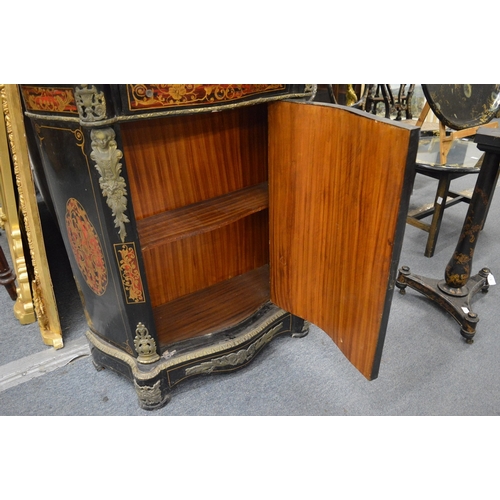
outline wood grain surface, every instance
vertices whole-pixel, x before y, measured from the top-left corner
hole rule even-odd
[[[220,283],[187,296],[182,297],[157,307],[153,310],[159,340],[162,347],[170,343],[210,333],[233,326],[250,316],[269,300],[269,269],[267,265]]]
[[[394,248],[407,164],[410,134],[416,143],[418,129],[402,126],[341,107],[282,102],[270,105],[269,126],[269,163],[271,300],[280,307],[312,322],[324,330],[331,337],[346,356],[366,378],[371,379],[377,375],[381,346],[385,333],[384,318],[387,302],[393,294],[390,288],[390,275],[393,268]]]
[[[139,221],[137,225],[142,249],[146,250],[156,246],[203,233],[212,231],[260,211],[268,208],[268,193],[267,182],[246,188],[212,199],[158,214]]]
[[[267,169],[267,106],[244,107],[218,113],[197,113],[164,119],[154,119],[121,124],[121,133],[130,187],[151,300],[155,308],[254,270],[269,263]]]
[[[150,248],[143,251],[148,286],[153,307],[182,296],[231,278],[267,264],[269,259],[268,212],[265,210],[239,220],[233,223],[211,231]]]
[[[205,113],[123,123],[121,127],[124,155],[127,159],[127,170],[136,220],[226,194],[267,180],[267,109],[264,105],[244,107],[218,113]]]

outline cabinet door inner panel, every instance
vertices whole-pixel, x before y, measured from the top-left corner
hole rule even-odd
[[[270,253],[271,299],[276,305],[317,325],[329,334],[347,358],[370,380],[377,376],[404,229],[418,139],[419,129],[375,118],[366,113],[339,106],[285,102],[270,105],[269,188],[271,247]]]

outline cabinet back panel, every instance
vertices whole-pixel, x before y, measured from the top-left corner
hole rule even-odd
[[[153,307],[250,271],[269,263],[268,209],[260,212],[213,231],[178,240],[143,251],[147,280]]]
[[[122,124],[121,133],[135,215],[137,220],[159,213],[205,200],[266,181],[267,177],[267,107],[259,105],[239,108],[219,113],[207,113],[177,116],[168,118],[138,121]]]

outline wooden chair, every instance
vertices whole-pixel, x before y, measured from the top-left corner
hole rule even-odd
[[[406,120],[412,119],[412,100],[415,84],[400,84],[396,94],[390,84],[364,84],[364,89],[360,100],[355,106],[367,112],[374,114],[379,114],[379,109],[380,105],[384,105],[385,114],[385,118],[393,118],[398,121],[403,120],[403,112]]]
[[[470,203],[472,192],[455,192],[450,189],[450,185],[453,180],[470,174],[477,175],[482,164],[482,155],[477,151],[477,162],[467,151],[469,147],[475,148],[471,140],[469,145],[463,138],[474,136],[480,126],[498,127],[498,122],[493,121],[500,107],[500,84],[442,84],[438,85],[422,84],[426,102],[416,125],[422,126],[427,115],[431,109],[439,120],[437,136],[427,137],[422,133],[417,158],[416,173],[435,179],[439,182],[433,204],[420,207],[408,213],[407,223],[429,233],[424,255],[431,258],[434,253],[443,215],[445,209],[461,202]],[[432,217],[430,223],[422,222],[422,218]]]

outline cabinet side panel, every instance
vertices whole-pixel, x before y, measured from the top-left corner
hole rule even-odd
[[[319,326],[331,337],[346,356],[366,378],[371,379],[377,375],[392,290],[391,281],[402,239],[401,225],[403,200],[407,195],[409,161],[408,156],[409,145],[415,142],[417,129],[400,126],[340,107],[283,102],[271,105],[269,120],[270,139],[269,162],[271,300],[277,305]]]
[[[89,326],[92,331],[134,356],[136,352],[134,346],[137,324],[142,323],[154,335],[154,322],[142,266],[131,203],[126,203],[125,236],[122,242],[116,223],[116,216],[109,208],[101,186],[112,183],[100,175],[93,157],[91,131],[70,123],[34,121],[34,126],[43,166],[61,233],[76,282],[79,290]],[[127,186],[126,171],[123,167],[119,181]],[[125,160],[120,157],[121,162],[125,168]]]

